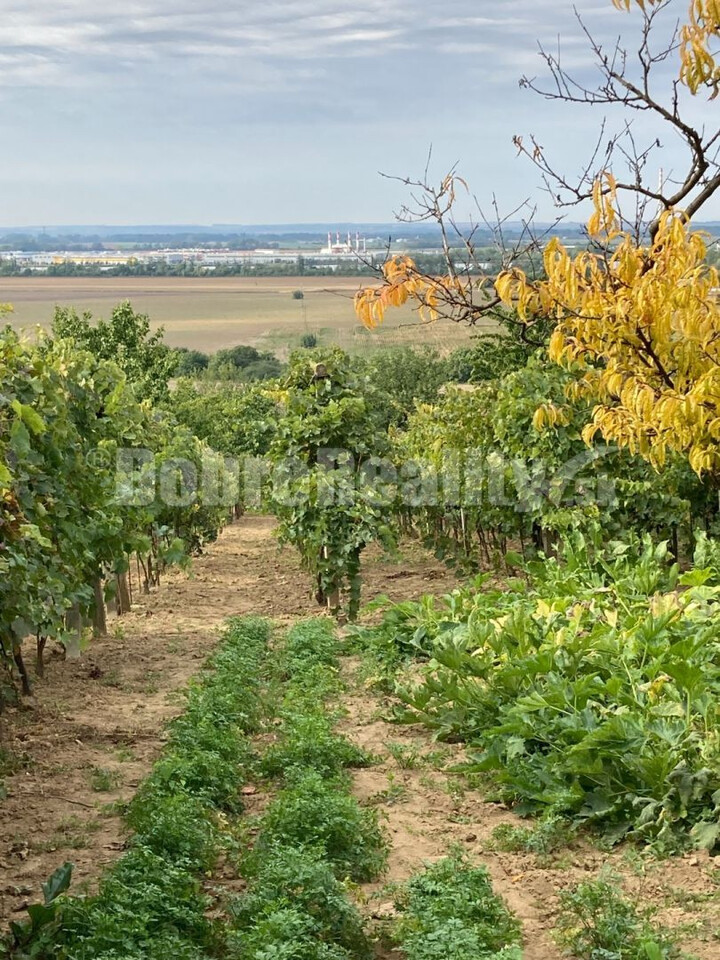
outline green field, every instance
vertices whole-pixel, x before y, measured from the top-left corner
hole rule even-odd
[[[164,326],[168,344],[211,352],[243,342],[278,353],[281,357],[298,344],[304,333],[316,333],[321,344],[337,344],[355,353],[389,346],[430,344],[442,350],[455,347],[469,340],[468,329],[444,320],[431,325],[423,325],[410,307],[390,312],[382,329],[370,333],[356,321],[352,297],[358,288],[357,279],[333,278],[61,278],[39,277],[3,279],[0,300],[14,305],[10,321],[18,329],[49,326],[55,305],[73,306],[80,312],[89,311],[96,316],[107,316],[115,303],[130,299],[136,309],[151,316],[154,326]],[[292,291],[303,290],[304,299],[293,299]]]

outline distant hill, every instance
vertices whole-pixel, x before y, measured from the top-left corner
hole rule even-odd
[[[325,238],[328,232],[345,234],[358,232],[364,235],[406,237],[438,234],[438,229],[434,225],[422,223],[408,224],[395,222],[377,223],[338,222],[328,223],[268,224],[224,224],[202,225],[195,224],[151,225],[68,225],[9,227],[0,226],[0,234],[8,236],[16,235],[33,237],[52,236],[94,238],[98,239],[173,236],[199,235],[225,237],[230,236],[257,236]],[[562,234],[579,233],[582,228],[581,224],[566,223],[562,225]],[[522,227],[522,223],[506,223],[506,230],[519,231]],[[538,223],[538,229],[551,225]],[[461,225],[469,228],[471,224]]]
[[[422,223],[411,224],[394,222],[381,223],[339,222],[329,223],[245,224],[211,224],[67,225],[11,227],[0,227],[0,244],[20,247],[23,242],[46,249],[50,241],[85,244],[132,243],[177,246],[181,244],[188,246],[237,241],[239,246],[250,247],[255,239],[261,245],[267,243],[287,244],[326,241],[328,232],[345,236],[349,233],[375,239],[415,240],[431,244],[440,240],[440,232],[434,224]],[[585,225],[567,221],[554,228],[554,224],[538,222],[534,225],[537,233],[548,230],[564,238],[582,237]],[[474,226],[474,237],[479,246],[491,243],[494,237],[487,228]],[[526,227],[518,221],[503,224],[505,238],[517,237]],[[720,238],[720,220],[695,224]],[[471,224],[458,224],[461,230],[470,230]]]

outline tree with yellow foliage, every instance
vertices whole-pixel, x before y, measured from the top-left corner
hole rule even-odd
[[[531,237],[524,251],[527,260],[542,245],[542,268],[535,272],[518,266],[518,248],[507,253],[504,270],[493,280],[450,269],[445,277],[424,277],[408,257],[387,261],[382,286],[359,292],[356,301],[357,314],[369,327],[382,321],[385,309],[414,298],[427,321],[442,315],[473,322],[488,312],[503,307],[530,331],[539,320],[554,319],[555,327],[549,342],[550,358],[577,373],[570,391],[594,402],[592,417],[583,434],[589,444],[597,434],[662,466],[669,451],[682,453],[697,472],[720,478],[720,276],[707,262],[707,237],[692,227],[692,219],[720,188],[720,126],[698,129],[686,119],[690,98],[704,97],[711,104],[720,92],[720,0],[691,0],[685,22],[672,29],[669,41],[656,50],[655,31],[678,0],[611,0],[618,11],[638,10],[641,36],[636,70],[631,76],[629,55],[619,46],[608,52],[587,34],[604,79],[596,90],[587,89],[567,75],[556,55],[542,53],[554,83],[545,91],[526,79],[524,84],[549,99],[617,106],[651,115],[681,137],[689,151],[686,175],[672,184],[650,185],[644,175],[650,150],[638,148],[630,123],[617,135],[606,137],[604,125],[589,164],[576,184],[555,171],[538,142],[516,139],[517,148],[538,166],[558,206],[591,201],[593,212],[587,225],[588,249],[572,256],[556,238],[541,244]],[[425,216],[448,223],[457,180],[452,174],[436,192],[426,187]],[[672,57],[677,57],[677,71],[665,101],[654,92],[655,68]],[[624,180],[613,169],[621,161],[630,167],[631,176]],[[536,417],[538,428],[552,412],[541,409]]]

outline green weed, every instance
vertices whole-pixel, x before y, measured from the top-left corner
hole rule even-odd
[[[388,752],[402,770],[412,770],[417,768],[422,765],[423,759],[422,755],[417,747],[411,746],[396,742],[388,742],[385,745]]]
[[[90,773],[90,783],[93,790],[97,792],[110,792],[118,788],[122,782],[122,776],[119,772],[100,767],[93,767]]]
[[[565,820],[555,817],[549,817],[530,827],[516,826],[508,823],[499,825],[492,833],[490,848],[502,851],[532,853],[544,858],[562,848],[568,846],[572,840],[574,831],[571,825]]]
[[[617,883],[600,880],[582,883],[573,891],[561,894],[561,915],[558,926],[558,940],[576,960],[669,960],[679,956],[679,949],[666,934],[652,926],[647,915],[640,914],[633,904],[618,892]]]
[[[125,689],[125,683],[122,678],[120,673],[116,668],[108,671],[101,677],[100,682],[103,686],[119,689]]]
[[[338,644],[333,623],[329,620],[318,618],[299,622],[288,632],[279,662],[281,668],[287,680],[296,679],[300,673],[315,665],[328,669],[338,669]]]
[[[385,804],[386,805],[391,805],[404,802],[408,799],[408,789],[406,785],[397,781],[394,774],[391,772],[387,774],[388,785],[387,788],[373,795],[367,802],[373,805]]]

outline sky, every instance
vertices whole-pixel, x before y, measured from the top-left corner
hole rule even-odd
[[[521,74],[545,76],[536,43],[562,49],[563,63],[587,80],[596,74],[569,0],[132,0],[117,5],[91,0],[0,0],[0,199],[0,223],[9,226],[70,224],[388,222],[407,196],[400,184],[381,175],[418,177],[432,145],[432,174],[437,179],[455,162],[484,209],[494,192],[504,213],[527,198],[534,198],[541,219],[555,216],[550,202],[539,190],[539,175],[512,145],[513,134],[535,134],[559,167],[572,173],[582,165],[603,114],[599,108],[555,105],[518,86]],[[614,10],[611,0],[575,0],[592,34],[607,42],[638,20]],[[683,155],[666,131],[660,129],[665,171],[682,170]],[[695,120],[718,124],[720,100],[694,104]],[[720,200],[707,209],[707,219],[720,219]],[[688,0],[671,0],[679,16]],[[638,127],[640,137],[659,131]]]

